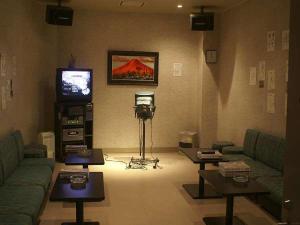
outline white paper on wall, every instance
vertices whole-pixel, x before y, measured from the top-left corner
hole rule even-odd
[[[17,76],[17,57],[16,56],[12,56],[12,76]]]
[[[174,63],[173,66],[173,76],[182,76],[182,72],[183,64],[181,63]]]
[[[282,32],[282,50],[289,50],[289,30],[285,30],[283,31]]]
[[[267,98],[267,112],[270,113],[274,114],[275,112],[275,94],[273,93],[268,93]]]
[[[275,31],[270,31],[268,32],[267,33],[267,50],[268,52],[275,51],[276,39]]]
[[[267,83],[268,87],[268,90],[275,90],[276,86],[275,83],[276,85],[276,79],[275,70],[269,70],[268,73],[268,85]]]
[[[257,78],[256,67],[250,67],[250,74],[249,85],[256,85],[257,81]]]
[[[1,88],[1,108],[3,112],[7,107],[6,100],[6,89],[3,85]]]
[[[259,65],[258,80],[261,81],[265,81],[266,77],[266,61],[261,61],[260,60]]]
[[[285,81],[288,82],[289,76],[289,60],[286,60],[286,64],[285,73]]]
[[[6,57],[6,55],[1,53],[0,54],[0,72],[2,77],[5,77],[7,72]]]

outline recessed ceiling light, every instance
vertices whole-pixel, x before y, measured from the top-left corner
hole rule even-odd
[[[182,4],[178,4],[177,7],[178,8],[183,8],[183,5]]]

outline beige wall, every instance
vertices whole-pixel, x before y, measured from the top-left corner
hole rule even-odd
[[[285,94],[286,90],[285,77],[285,67],[288,56],[288,51],[281,50],[281,31],[289,28],[289,1],[281,0],[250,0],[244,4],[225,12],[221,16],[220,46],[219,79],[218,132],[218,139],[232,140],[236,143],[241,144],[243,140],[244,131],[248,128],[256,128],[269,133],[277,135],[284,136],[286,127],[285,106]],[[258,67],[259,60],[266,60],[266,70],[276,69],[276,75],[276,110],[275,114],[266,113],[267,83],[265,83],[265,88],[261,89],[257,86],[249,86],[249,67],[254,66]],[[273,52],[266,52],[266,37],[267,31],[276,30],[276,50]]]
[[[24,0],[2,0],[0,6],[0,52],[7,55],[8,73],[6,77],[0,77],[0,82],[1,86],[5,85],[7,79],[13,79],[14,96],[11,102],[7,102],[7,109],[0,112],[0,122],[1,120],[0,133],[1,136],[5,135],[10,131],[14,129],[19,129],[23,132],[26,142],[35,140],[38,131],[49,128],[48,121],[45,120],[45,114],[48,110],[49,106],[45,107],[45,105],[52,104],[51,100],[48,102],[47,94],[48,78],[52,74],[56,64],[56,46],[55,42],[56,28],[45,25],[44,20],[44,8],[32,1]],[[17,56],[17,76],[12,77],[12,56]]]
[[[154,147],[175,147],[178,143],[177,132],[188,129],[197,130],[198,113],[197,109],[198,105],[197,85],[199,74],[199,48],[195,47],[199,45],[200,33],[189,31],[189,18],[185,16],[156,15],[148,14],[143,15],[137,14],[100,14],[84,11],[76,11],[74,24],[71,28],[59,27],[59,66],[66,66],[71,53],[77,57],[77,67],[89,67],[94,69],[94,91],[93,100],[95,108],[94,121],[94,146],[106,148],[136,148],[138,144],[138,121],[134,117],[134,92],[141,90],[151,90],[155,91],[157,110],[153,122],[153,135]],[[159,70],[159,87],[127,86],[108,86],[106,82],[107,70],[107,50],[121,50],[156,51],[160,53]],[[173,63],[183,63],[183,77],[172,77]],[[149,146],[149,136],[150,128],[149,123],[147,128],[148,136],[147,145]]]

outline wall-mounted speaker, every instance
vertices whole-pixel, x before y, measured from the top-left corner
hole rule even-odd
[[[214,28],[214,13],[201,13],[197,14],[191,14],[190,17],[191,29],[194,31],[212,31]]]
[[[47,5],[46,12],[46,22],[49,24],[55,25],[72,26],[73,20],[73,9],[68,7],[51,5]]]

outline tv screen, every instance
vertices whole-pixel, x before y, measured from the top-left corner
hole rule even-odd
[[[92,70],[90,69],[65,69],[59,68],[61,69],[57,69],[57,97],[59,101],[91,101],[92,99]]]

